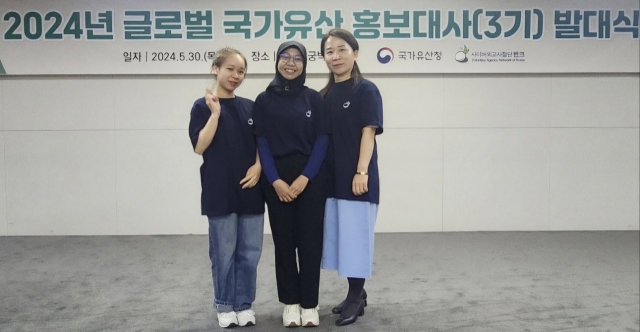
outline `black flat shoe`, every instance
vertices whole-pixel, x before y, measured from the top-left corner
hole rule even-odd
[[[343,310],[344,305],[346,300],[344,300],[336,306],[332,308],[332,313],[335,314],[340,314]],[[366,308],[367,304],[367,294],[365,290],[363,289],[361,293],[361,296],[364,301],[364,305]]]
[[[340,318],[337,319],[335,323],[338,326],[343,326],[355,323],[359,316],[364,316],[364,299],[360,298],[360,300],[356,302],[346,302],[342,312],[340,315]]]

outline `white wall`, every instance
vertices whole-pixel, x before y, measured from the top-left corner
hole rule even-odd
[[[577,75],[369,75],[382,91],[385,109],[385,132],[379,139],[382,193],[377,232],[515,230],[639,230],[639,167],[640,78],[638,74]],[[187,133],[190,106],[212,80],[207,76],[159,76],[0,77],[0,235],[204,234],[207,230],[206,218],[199,216],[199,157],[192,152]],[[252,99],[265,88],[271,77],[250,75],[237,93]],[[324,85],[325,74],[308,77],[308,85],[317,89]]]
[[[8,230],[6,208],[6,180],[5,182],[6,175],[4,157],[4,123],[3,98],[3,86],[4,81],[0,76],[0,146],[2,147],[0,150],[0,236],[4,236],[7,235]]]

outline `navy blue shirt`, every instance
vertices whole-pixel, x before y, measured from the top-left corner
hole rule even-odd
[[[279,94],[269,90],[262,92],[256,99],[254,106],[254,131],[257,136],[266,138],[271,152],[275,158],[299,154],[310,156],[317,137],[328,133],[330,129],[327,108],[325,102],[317,91],[304,87],[299,93],[287,94]]]
[[[342,82],[334,83],[325,96],[325,100],[330,108],[331,140],[328,159],[333,179],[330,188],[329,196],[333,198],[357,201],[366,201],[379,204],[379,176],[377,158],[377,145],[374,141],[373,153],[368,168],[368,192],[359,196],[354,195],[352,191],[352,182],[357,170],[363,128],[369,126],[376,126],[376,135],[383,133],[383,109],[381,96],[377,87],[371,82],[365,79],[359,79],[355,87],[352,79]]]
[[[256,144],[253,132],[253,102],[247,98],[237,97],[235,98],[220,98],[221,112],[216,132],[210,146],[203,152],[203,163],[200,169],[202,191],[201,200],[201,214],[211,217],[228,215],[232,213],[241,214],[264,214],[264,198],[259,186],[243,189],[239,182],[246,176],[247,171],[256,161]],[[194,149],[199,137],[199,132],[203,129],[212,114],[203,97],[195,101],[191,111],[191,119],[189,125],[189,133]]]

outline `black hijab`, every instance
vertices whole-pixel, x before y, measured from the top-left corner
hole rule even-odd
[[[294,41],[287,41],[280,45],[277,52],[277,59],[275,67],[276,71],[275,77],[266,89],[281,95],[288,95],[297,94],[305,88],[307,57],[306,48],[301,43]],[[278,70],[279,56],[287,49],[292,47],[298,49],[303,57],[303,65],[302,72],[298,77],[291,81],[289,81],[280,74]]]

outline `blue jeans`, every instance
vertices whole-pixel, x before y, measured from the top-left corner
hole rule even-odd
[[[211,261],[214,292],[214,305],[218,313],[246,310],[250,308],[255,299],[256,291],[257,267],[261,254],[263,241],[264,215],[243,215],[231,214],[226,216],[214,217],[209,217],[209,254]]]

